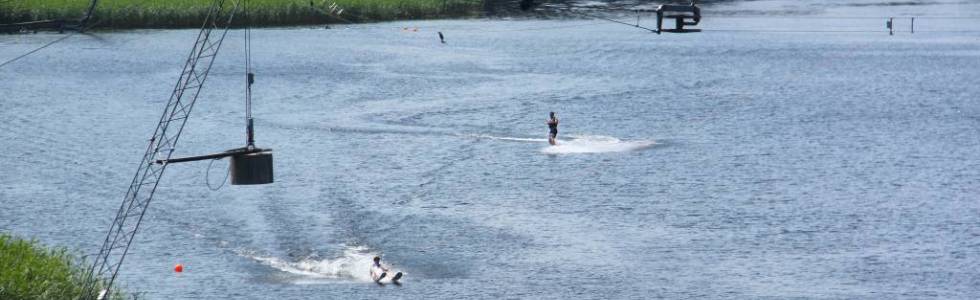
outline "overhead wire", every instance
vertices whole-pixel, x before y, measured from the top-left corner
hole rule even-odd
[[[790,30],[768,29],[701,29],[701,31],[708,32],[758,32],[781,33],[886,33],[890,31],[885,30]]]
[[[702,20],[707,19],[823,19],[827,20],[846,19],[878,20],[901,19],[943,19],[980,20],[980,16],[939,16],[935,15],[915,16],[821,16],[774,16],[750,15],[746,16],[712,15],[702,15]],[[890,32],[889,30],[871,29],[864,30],[822,29],[767,29],[745,28],[705,28],[699,30],[706,32],[762,32],[785,33],[873,33]],[[647,28],[639,25],[639,20],[634,24],[595,14],[569,8],[555,8],[558,10],[590,18],[611,22],[636,28],[645,29],[655,33],[657,29]],[[980,33],[980,30],[920,30],[918,29],[914,32],[945,33]],[[616,11],[642,13],[652,13],[653,11],[649,9],[589,9],[589,11]]]
[[[601,24],[601,21],[595,21],[593,22],[583,23],[579,24],[559,25],[552,26],[534,27],[512,29],[490,30],[482,30],[462,29],[458,29],[454,31],[468,31],[491,32],[509,32],[532,31],[550,30],[559,29],[570,28],[590,26]]]
[[[776,15],[747,15],[743,16],[727,15],[712,15],[702,15],[702,18],[725,19],[872,19],[905,18],[928,19],[973,19],[980,20],[980,16],[946,16],[924,15],[905,15],[883,16],[820,16],[798,15],[774,16]]]
[[[549,30],[567,28],[590,26],[598,24],[598,22],[593,23],[579,24],[561,25],[513,29],[497,30],[475,29],[450,29],[453,31],[460,31],[464,32],[468,31],[489,32],[507,32],[528,31]],[[386,26],[372,26],[352,21],[350,19],[342,17],[339,14],[333,13],[315,5],[313,2],[309,2],[311,8],[322,14],[329,16],[350,25],[358,25],[363,28],[391,28]],[[347,11],[343,11],[346,13],[355,16],[356,19],[361,20],[372,20],[358,13]],[[424,27],[410,27],[415,29]],[[306,2],[306,1],[299,0],[299,1]],[[446,31],[446,29],[442,29],[441,30]]]
[[[251,37],[249,9],[248,4],[248,0],[243,0],[243,16],[245,20],[244,31],[244,45],[246,85],[246,97],[245,106],[246,110],[245,119],[247,127],[252,118],[251,111],[251,91],[250,87],[253,79],[251,61],[251,48],[250,39]],[[247,139],[247,143],[252,141]]]
[[[23,54],[0,63],[0,68],[5,66],[16,61],[31,55],[46,48],[58,43],[71,37],[77,34],[81,33],[90,29],[95,26],[101,22],[97,22],[89,25],[81,29],[75,31],[52,41],[45,44],[39,47],[29,51]]]
[[[723,18],[782,18],[797,19],[801,18],[812,19],[877,19],[893,17],[896,18],[906,18],[911,17],[927,19],[976,19],[980,20],[980,15],[898,15],[876,16],[866,16],[868,15],[856,16],[843,15],[841,16],[809,15],[805,13],[800,13],[793,15],[789,14],[785,15],[759,14],[750,14],[736,15],[732,13],[716,13],[712,14],[702,14],[702,17]],[[652,8],[609,8],[587,7],[582,7],[584,10],[614,12],[635,12],[656,13]]]
[[[28,56],[46,48],[64,40],[73,36],[79,32],[74,32],[54,40],[39,47],[13,58],[3,62],[4,63],[0,63],[0,68],[5,66],[18,60]]]
[[[565,9],[564,11],[571,13],[580,15],[595,19],[603,20],[621,24],[633,27],[638,28],[644,29],[653,32],[657,32],[657,29],[648,28],[643,26],[640,26],[638,21],[634,24],[629,23],[613,19],[595,15],[577,11],[572,9]]]

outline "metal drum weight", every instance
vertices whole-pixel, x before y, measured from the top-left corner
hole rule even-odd
[[[230,159],[230,169],[231,185],[237,185],[269,184],[273,182],[273,160],[272,151],[267,151],[245,154],[233,155]]]

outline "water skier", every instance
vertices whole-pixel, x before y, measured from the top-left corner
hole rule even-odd
[[[389,268],[384,267],[380,262],[381,260],[380,256],[375,256],[373,259],[373,263],[370,269],[370,275],[374,281],[380,284],[382,279],[386,278]],[[398,280],[402,277],[402,272],[397,272],[391,279],[392,283],[398,284]]]
[[[556,116],[555,112],[550,112],[550,118],[546,121],[550,129],[548,142],[552,145],[556,145],[558,131],[557,126],[558,128],[559,121]]]
[[[381,258],[378,256],[373,257],[373,264],[370,271],[372,279],[377,282],[386,277],[388,269],[382,266],[380,262]]]

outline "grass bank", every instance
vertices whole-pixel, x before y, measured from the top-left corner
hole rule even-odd
[[[20,239],[4,233],[0,233],[0,299],[18,300],[23,299],[78,299],[84,294],[84,282],[89,268],[84,262],[80,262],[67,253],[67,249],[48,249],[41,246],[36,242]],[[114,299],[124,299],[117,292]]]
[[[248,0],[250,17],[254,26],[275,26],[321,24],[352,22],[370,22],[394,20],[473,16],[480,13],[484,0]],[[99,27],[120,28],[165,28],[200,27],[211,1],[207,0],[100,0],[92,19],[99,21]],[[83,16],[90,0],[0,0],[0,24],[53,19],[75,20]]]

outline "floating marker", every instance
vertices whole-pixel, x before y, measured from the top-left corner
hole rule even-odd
[[[181,264],[176,264],[174,268],[174,271],[178,273],[181,273],[183,270],[183,265]]]

